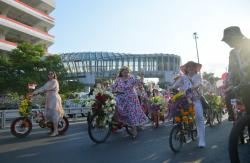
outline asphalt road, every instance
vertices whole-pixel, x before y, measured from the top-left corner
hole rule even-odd
[[[192,142],[184,145],[180,153],[174,154],[169,147],[169,135],[172,125],[168,122],[161,124],[159,128],[155,129],[151,125],[147,125],[144,130],[140,131],[138,137],[134,140],[128,136],[125,130],[121,130],[111,135],[105,143],[101,144],[96,144],[92,142],[88,136],[86,122],[75,122],[70,124],[70,128],[65,135],[56,137],[48,137],[48,129],[42,129],[36,126],[33,130],[30,135],[25,138],[20,139],[13,137],[10,133],[8,128],[0,131],[0,163],[180,163],[178,162],[187,163],[191,162],[200,163],[213,163],[211,162],[225,163],[229,163],[228,149],[228,137],[230,130],[232,127],[232,123],[225,120],[221,123],[212,128],[210,127],[206,127],[206,138],[207,144],[206,148],[201,149],[197,147],[197,142]]]

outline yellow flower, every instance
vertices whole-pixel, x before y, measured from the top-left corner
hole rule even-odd
[[[180,97],[184,95],[184,92],[178,92],[177,94],[172,97],[172,98],[174,102]]]
[[[19,111],[20,115],[26,117],[30,114],[29,103],[28,99],[26,98],[22,100],[19,107]]]

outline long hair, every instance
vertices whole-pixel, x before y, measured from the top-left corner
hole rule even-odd
[[[128,66],[124,66],[120,68],[118,75],[118,77],[123,77],[122,74],[122,73],[124,70],[128,70],[130,73],[130,70]]]
[[[53,75],[53,79],[56,79],[57,81],[57,75],[55,71],[50,71],[47,73],[52,73]]]

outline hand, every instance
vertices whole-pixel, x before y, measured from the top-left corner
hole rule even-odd
[[[144,77],[144,73],[142,72],[140,72],[140,77]]]

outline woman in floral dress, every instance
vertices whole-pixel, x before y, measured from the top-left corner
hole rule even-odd
[[[137,135],[137,131],[136,126],[139,126],[143,124],[147,121],[147,118],[142,109],[139,101],[138,96],[135,90],[135,87],[143,83],[143,75],[141,75],[141,79],[137,79],[132,75],[129,72],[129,68],[125,66],[120,69],[120,70],[117,78],[115,82],[112,86],[112,90],[116,95],[116,101],[118,117],[117,116],[118,120],[122,122],[132,126],[133,128],[133,137],[135,138]]]

